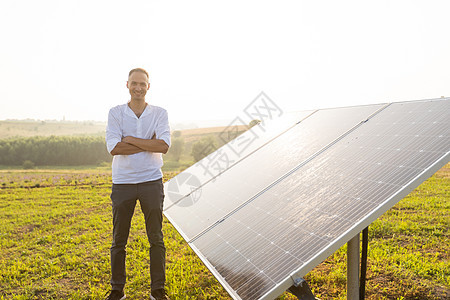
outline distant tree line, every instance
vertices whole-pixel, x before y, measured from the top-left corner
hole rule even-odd
[[[0,139],[0,165],[13,166],[18,166],[22,165],[25,168],[32,168],[35,166],[43,166],[86,165],[99,164],[103,162],[111,162],[112,156],[107,152],[104,137],[100,136],[36,136],[32,137],[18,137],[14,138]],[[164,159],[167,164],[174,163],[180,164],[193,163],[198,161],[207,155],[221,147],[226,143],[243,133],[247,129],[230,132],[226,131],[210,134],[201,134],[184,137],[181,131],[176,131],[172,132],[172,137],[171,146],[168,153],[164,155]],[[253,120],[249,127],[259,124],[260,120]]]
[[[107,152],[104,137],[80,137],[58,136],[52,136],[48,137],[13,138],[0,140],[0,165],[22,165],[25,161],[29,161],[37,165],[82,165],[97,164],[103,162],[108,162],[112,159],[111,155]]]

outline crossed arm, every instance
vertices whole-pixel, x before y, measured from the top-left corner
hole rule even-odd
[[[150,139],[143,139],[130,136],[124,137],[121,142],[119,142],[111,152],[112,155],[128,155],[146,151],[150,152],[161,153],[166,154],[169,148],[169,147],[164,140],[160,139],[156,139],[155,135]]]

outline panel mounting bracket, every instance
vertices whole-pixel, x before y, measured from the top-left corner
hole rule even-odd
[[[314,300],[316,299],[308,285],[306,281],[302,278],[295,278],[297,279],[292,279],[294,280],[294,284],[287,290],[289,292],[295,296],[299,299],[304,300]]]

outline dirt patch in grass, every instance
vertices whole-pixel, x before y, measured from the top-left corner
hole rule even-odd
[[[449,299],[450,295],[450,289],[443,286],[437,286],[433,283],[422,279],[410,278],[412,277],[406,278],[401,276],[397,276],[387,273],[385,274],[379,274],[375,275],[371,274],[368,275],[368,280],[371,292],[367,295],[367,299],[381,299],[379,298],[389,299]]]

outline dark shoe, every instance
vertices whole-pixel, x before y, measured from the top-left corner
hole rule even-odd
[[[108,297],[104,300],[124,300],[126,297],[123,291],[116,290],[112,290]]]
[[[158,289],[156,290],[151,292],[150,300],[170,300],[166,295],[166,294],[164,289]]]

